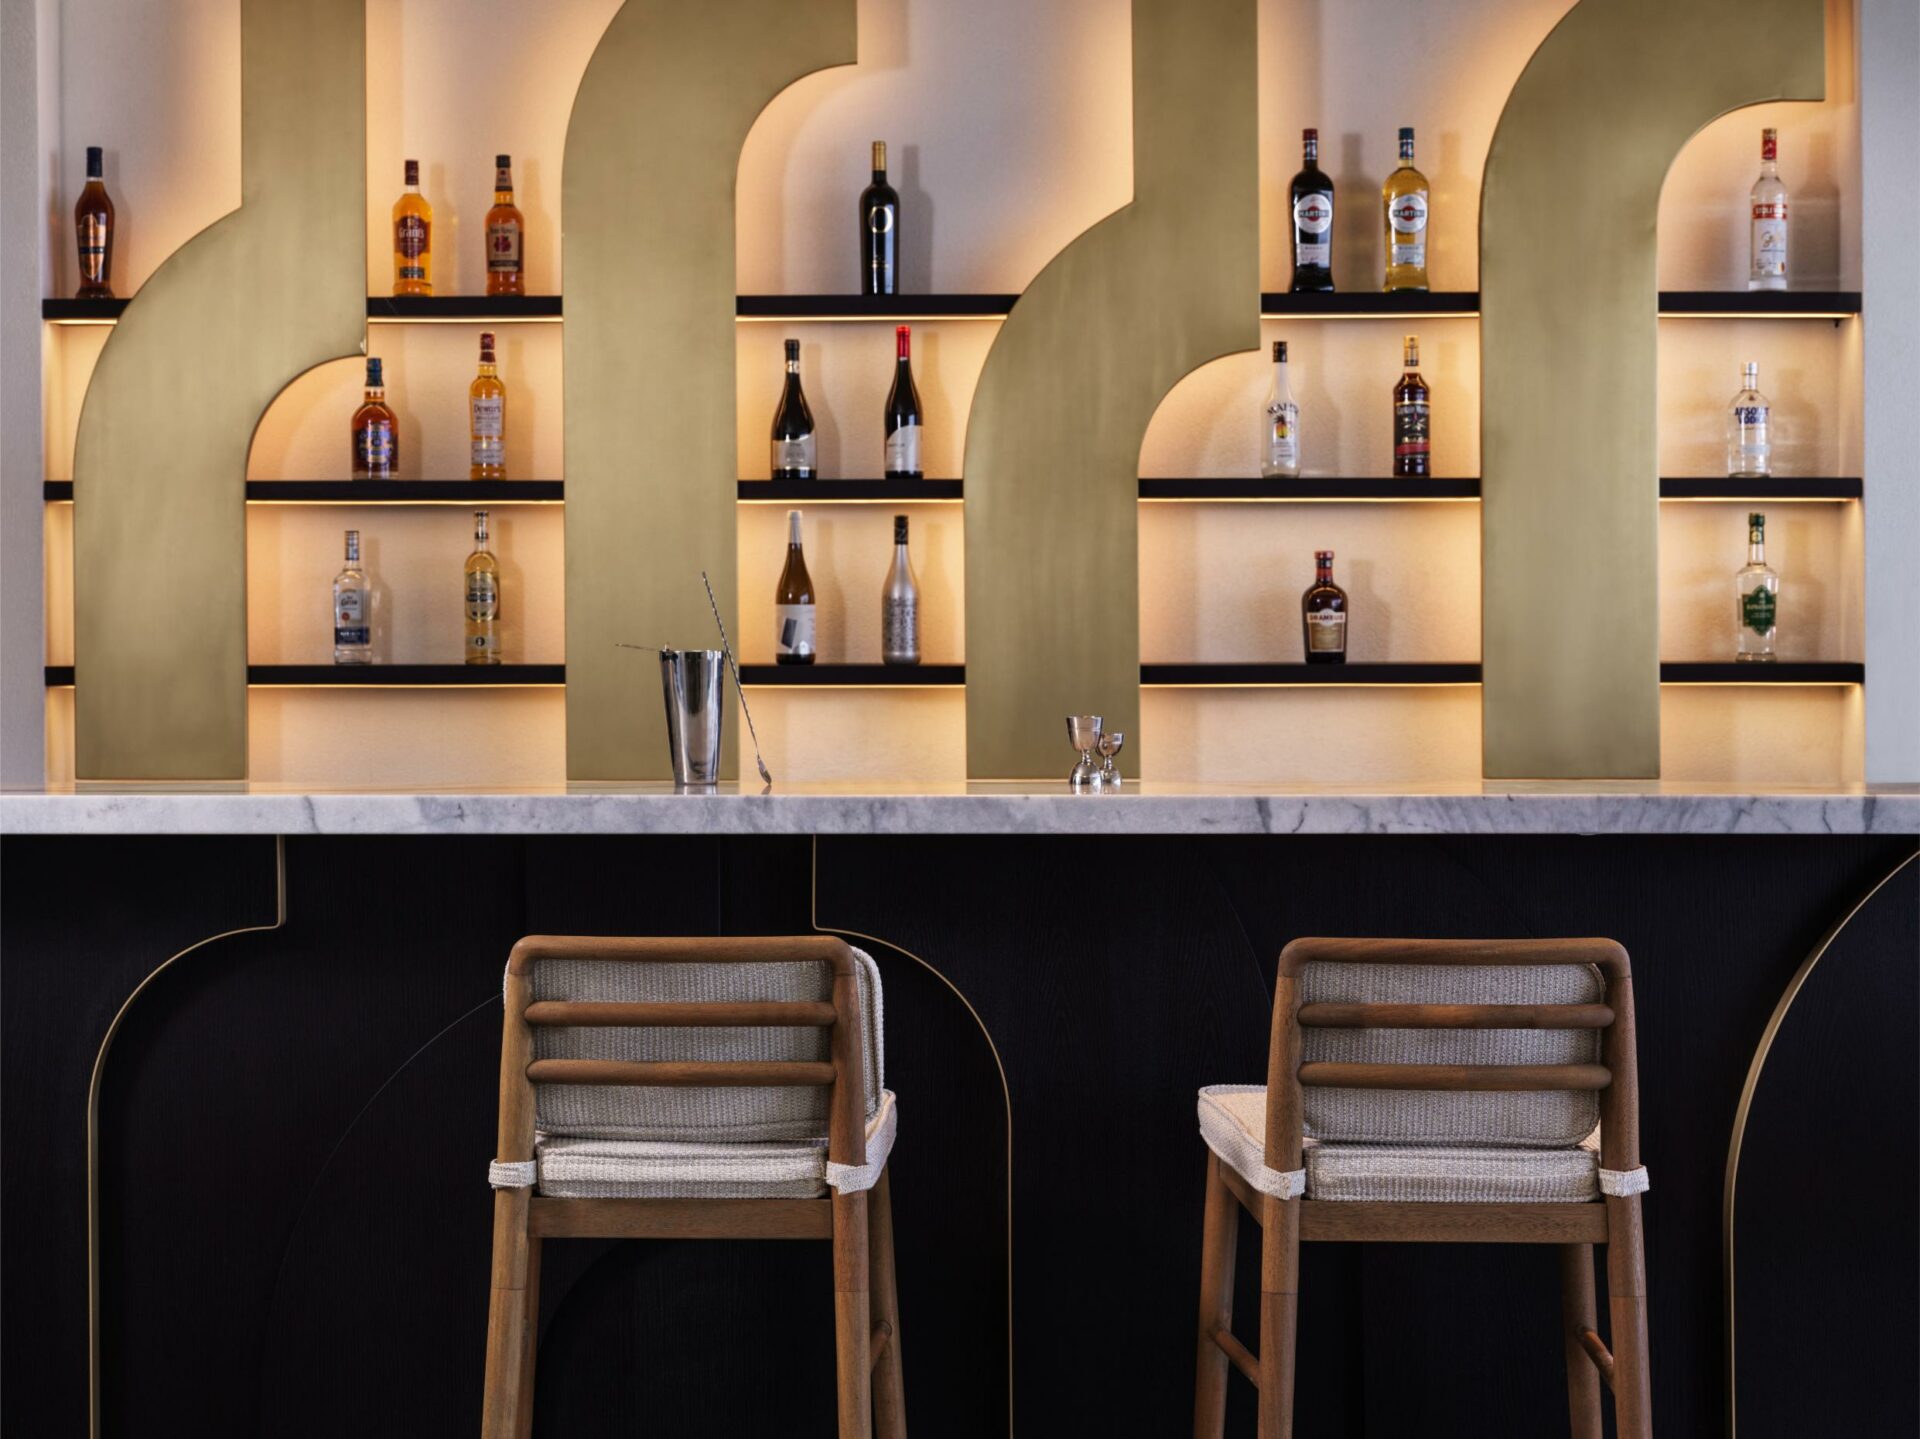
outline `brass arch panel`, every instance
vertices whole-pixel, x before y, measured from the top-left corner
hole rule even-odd
[[[739,153],[756,116],[777,93],[811,71],[855,61],[855,0],[732,0],[698,6],[673,0],[627,0],[598,44],[577,93],[567,132],[562,190],[563,262],[568,302],[564,333],[566,510],[567,774],[573,780],[642,780],[671,778],[657,674],[647,659],[615,644],[714,646],[714,624],[699,574],[707,571],[731,636],[740,636],[736,597],[735,183]],[[729,745],[722,760],[726,778],[737,774],[737,752]]]
[[[1662,185],[1674,156],[1699,127],[1732,109],[1765,101],[1821,98],[1824,86],[1824,5],[1815,0],[1580,0],[1536,51],[1507,100],[1485,164],[1481,220],[1483,771],[1492,778],[1645,778],[1659,775],[1657,452],[1657,216]]]
[[[992,346],[972,402],[965,449],[968,775],[979,780],[1061,777],[1071,762],[1061,717],[1095,710],[1130,737],[1120,761],[1128,775],[1140,772],[1137,457],[1155,407],[1181,377],[1206,361],[1259,345],[1256,17],[1253,0],[1135,0],[1132,7],[1134,199],[1062,249],[1025,291]]]
[[[241,0],[241,205],[174,251],[131,300],[98,359],[81,413],[74,462],[75,773],[82,779],[197,781],[245,779],[247,770],[245,478],[256,422],[286,383],[312,366],[363,350],[365,274],[365,64],[363,0]]]

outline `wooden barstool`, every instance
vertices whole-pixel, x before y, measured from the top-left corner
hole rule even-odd
[[[836,938],[609,938],[532,936],[514,946],[506,973],[497,1160],[489,1168],[496,1210],[483,1423],[484,1439],[523,1439],[531,1429],[541,1243],[545,1238],[818,1239],[832,1242],[839,1436],[905,1439],[904,1405],[887,1162],[895,1131],[894,1095],[884,1089],[881,986],[873,960]]]
[[[1284,1439],[1291,1434],[1300,1246],[1302,1240],[1545,1243],[1559,1245],[1570,1417],[1574,1439],[1601,1439],[1601,1381],[1611,1387],[1620,1439],[1651,1439],[1641,1199],[1648,1182],[1639,1154],[1634,1016],[1627,954],[1609,940],[1374,940],[1314,938],[1289,943],[1278,962],[1267,1085],[1203,1088],[1198,1110],[1208,1158],[1197,1350],[1195,1439],[1222,1436],[1229,1362],[1259,1389],[1259,1439]],[[1256,1358],[1230,1333],[1238,1202],[1262,1225],[1260,1348]],[[1611,1346],[1597,1332],[1593,1245],[1606,1244]]]

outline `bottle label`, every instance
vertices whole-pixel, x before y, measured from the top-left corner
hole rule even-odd
[[[1430,449],[1430,407],[1427,401],[1401,401],[1395,405],[1395,455],[1397,459],[1412,456],[1426,456]]]
[[[1741,598],[1741,616],[1744,626],[1755,633],[1764,636],[1774,630],[1776,621],[1776,595],[1764,584],[1758,584],[1752,591]]]
[[[497,576],[491,572],[481,571],[466,576],[466,613],[468,620],[476,622],[491,621],[497,618],[499,606],[499,590]],[[470,638],[470,645],[475,642]]]
[[[1787,266],[1788,231],[1787,204],[1783,201],[1778,203],[1755,203],[1752,207],[1751,238],[1751,277],[1755,279],[1785,279]]]
[[[79,261],[82,283],[96,285],[104,282],[107,261],[108,227],[105,215],[87,214],[77,221]]]
[[[369,630],[363,626],[352,627],[336,624],[334,631],[334,644],[338,648],[366,647],[369,643]]]
[[[775,652],[780,655],[811,656],[815,653],[816,606],[812,604],[775,604]]]
[[[1411,192],[1396,197],[1388,208],[1388,215],[1393,231],[1397,234],[1413,236],[1422,235],[1427,226],[1428,214],[1427,196],[1418,192]]]
[[[429,247],[429,223],[419,215],[406,215],[395,221],[396,277],[404,281],[424,281],[426,277],[425,257]]]
[[[796,474],[803,478],[812,476],[814,468],[814,438],[811,434],[790,439],[773,439],[771,451],[771,465],[775,473]]]
[[[917,599],[911,596],[887,598],[884,602],[882,619],[883,637],[883,656],[890,659],[918,658],[919,644],[917,621]]]
[[[397,463],[397,445],[391,421],[379,420],[363,424],[355,433],[355,468],[358,473],[371,476],[389,476]]]
[[[1299,456],[1297,428],[1297,408],[1292,403],[1268,408],[1267,460],[1271,467],[1291,469],[1297,467]]]
[[[894,207],[887,205],[871,205],[867,211],[867,225],[869,232],[875,235],[886,234],[894,228],[895,220]]]
[[[369,630],[366,620],[365,606],[366,596],[363,590],[349,588],[336,591],[335,600],[334,643],[336,647],[365,647],[369,642]]]
[[[521,228],[520,223],[511,220],[487,225],[488,271],[493,274],[514,274],[520,272],[522,259]]]
[[[888,431],[885,443],[885,470],[890,475],[915,475],[921,472],[920,449],[920,424],[911,421]]]
[[[1345,631],[1347,616],[1344,610],[1325,609],[1307,613],[1305,617],[1308,648],[1311,653],[1345,652]]]
[[[1426,244],[1421,241],[1403,244],[1396,241],[1390,248],[1390,263],[1395,266],[1404,266],[1425,267]]]
[[[471,399],[470,404],[471,465],[499,466],[503,464],[504,456],[503,426],[504,422],[504,400],[500,396]]]

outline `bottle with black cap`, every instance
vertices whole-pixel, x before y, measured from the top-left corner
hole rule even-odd
[[[87,180],[75,207],[80,283],[75,296],[81,299],[112,299],[111,270],[114,219],[114,208],[103,184],[103,149],[97,145],[86,149]]]

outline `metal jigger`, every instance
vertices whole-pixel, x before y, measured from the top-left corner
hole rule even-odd
[[[1103,730],[1103,718],[1098,715],[1076,715],[1065,718],[1070,741],[1079,753],[1079,758],[1069,776],[1070,787],[1076,791],[1097,789],[1099,785],[1099,772],[1092,757],[1099,745]]]
[[[1103,731],[1097,741],[1097,750],[1104,759],[1098,777],[1101,788],[1120,788],[1123,780],[1115,762],[1116,755],[1122,750],[1126,733],[1118,731],[1107,732]]]

